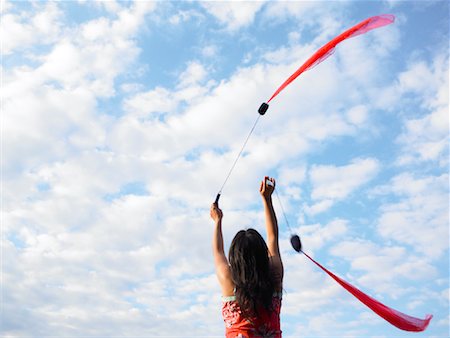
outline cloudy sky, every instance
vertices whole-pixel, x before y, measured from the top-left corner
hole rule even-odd
[[[3,337],[223,337],[220,293],[211,256],[212,223],[209,217],[209,208],[254,121],[260,104],[322,44],[369,16],[387,13],[396,15],[395,23],[343,42],[328,60],[301,76],[272,101],[268,113],[262,117],[222,195],[226,249],[238,229],[252,227],[265,232],[258,186],[265,173],[277,178],[277,188],[292,229],[301,235],[305,251],[338,275],[397,310],[422,318],[429,312],[435,316],[426,332],[415,337],[443,337],[449,334],[449,146],[449,5],[446,1],[172,2],[89,1],[21,2],[2,0],[2,104],[1,333]],[[285,268],[282,326],[285,337],[404,337],[411,336],[389,325],[358,302],[309,261],[292,250],[288,241],[290,233],[275,199],[280,226],[282,256]]]

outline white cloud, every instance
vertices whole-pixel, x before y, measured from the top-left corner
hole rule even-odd
[[[251,111],[251,97],[258,97],[258,84],[264,80],[261,67],[257,67],[240,71],[230,80],[214,87],[214,83],[201,84],[206,74],[205,69],[201,64],[196,62],[189,64],[181,76],[177,89],[171,92],[165,89],[160,88],[144,93],[139,93],[125,102],[126,109],[139,117],[152,112],[152,101],[159,108],[170,109],[182,102],[188,105],[183,111],[168,111],[168,115],[162,120],[147,120],[142,123],[131,115],[124,116],[115,126],[110,136],[110,143],[114,150],[123,153],[144,155],[155,160],[158,158],[176,160],[187,152],[195,151],[197,147],[201,149],[230,148],[229,158],[236,156],[235,149],[241,146],[241,139],[240,135],[245,134],[255,115],[238,113]],[[248,96],[249,101],[231,100],[237,94]],[[228,159],[220,158],[222,165]],[[204,153],[204,157],[210,157],[209,153]],[[215,154],[216,160],[219,160],[219,154]],[[248,80],[253,77],[253,84]],[[217,128],[221,125],[228,128]]]
[[[312,185],[312,191],[311,196],[315,203],[307,208],[307,213],[314,214],[326,210],[330,207],[337,201],[345,199],[353,192],[373,179],[380,169],[380,164],[376,159],[370,158],[363,159],[358,158],[353,160],[350,164],[342,166],[336,166],[316,165],[311,168],[309,173]]]
[[[309,225],[303,225],[299,228],[299,232],[302,236],[302,240],[305,244],[307,252],[320,250],[322,248],[327,245],[338,240],[348,232],[348,221],[340,219],[336,219],[323,226],[319,224]]]
[[[195,20],[199,21],[204,20],[204,15],[199,12],[195,10],[181,10],[179,11],[178,11],[168,19],[169,23],[173,25],[180,25],[191,20]]]
[[[205,9],[209,13],[215,17],[224,25],[225,25],[227,30],[231,31],[235,31],[250,24],[254,21],[256,13],[259,11],[264,4],[264,2],[255,1],[243,2],[238,1],[220,2],[202,2],[200,3]]]
[[[216,45],[207,45],[202,48],[201,54],[205,57],[215,57],[218,55],[219,51],[219,47]]]
[[[366,106],[362,105],[358,105],[358,106],[353,107],[345,114],[347,114],[347,118],[349,122],[355,125],[361,125],[365,123],[368,117],[368,111]]]
[[[282,166],[278,173],[278,178],[277,182],[283,187],[287,187],[292,185],[301,186],[306,179],[307,169],[306,165],[299,165],[297,166],[292,166],[288,167],[286,166]]]
[[[439,161],[440,165],[444,167],[448,162],[448,142],[449,120],[449,114],[448,105],[442,104],[434,108],[431,113],[417,119],[413,118],[405,121],[405,131],[399,136],[397,140],[403,147],[405,154],[399,157],[398,163],[401,165],[416,163],[420,161]],[[448,81],[441,93],[446,96],[448,101]]]
[[[142,92],[137,94],[131,98],[125,100],[124,105],[124,109],[128,116],[139,117],[145,118],[151,115],[156,115],[156,118],[163,117],[165,113],[172,113],[176,107],[178,102],[171,92],[164,88],[159,87],[147,92]]]
[[[403,112],[403,130],[396,140],[401,146],[401,153],[397,161],[397,165],[405,165],[418,164],[425,161],[437,161],[441,167],[445,167],[448,163],[449,97],[448,56],[439,52],[430,63],[423,60],[415,60],[409,64],[407,69],[399,74],[396,82],[391,86],[375,92],[373,94],[375,104],[384,109]],[[402,106],[398,106],[399,98],[403,98],[407,101],[411,100],[410,96],[416,100],[414,109],[406,111]]]
[[[324,8],[319,2],[311,1],[277,1],[268,3],[264,13],[266,16],[272,20],[286,20],[291,17],[297,18],[302,20],[302,25],[306,26],[311,25],[314,23],[320,25],[322,21],[314,19],[320,14],[324,12]],[[335,10],[339,11],[339,8],[343,8],[345,7],[332,6],[335,4],[331,1],[326,4],[327,8],[326,12],[328,15],[324,22],[329,22],[330,18],[336,13],[332,10],[329,10],[331,6]]]
[[[47,55],[40,55],[37,59],[41,64],[34,69],[30,67],[17,67],[10,71],[5,70],[2,92],[4,103],[3,109],[5,114],[5,157],[8,161],[7,174],[28,167],[34,168],[48,161],[63,160],[74,151],[91,147],[103,147],[108,120],[105,115],[97,114],[95,110],[97,97],[110,97],[115,93],[114,80],[128,66],[134,61],[139,51],[132,36],[143,22],[145,15],[154,8],[154,4],[136,3],[129,8],[121,10],[117,20],[100,18],[81,24],[79,28],[67,28]],[[44,16],[50,10],[54,13],[59,13],[58,5],[50,4],[41,10]],[[39,42],[39,33],[37,29],[32,41]],[[25,151],[28,155],[22,156]],[[36,17],[40,17],[39,11]]]
[[[8,55],[17,50],[23,50],[36,45],[40,45],[49,44],[57,41],[61,34],[63,14],[55,3],[45,3],[45,5],[41,4],[33,4],[35,11],[31,15],[27,12],[20,12],[16,14],[8,13],[8,7],[2,9],[7,13],[2,13],[2,53]]]
[[[98,220],[94,224],[91,220],[83,226],[83,231],[62,229],[56,225],[71,216],[54,213],[60,207],[54,202],[56,198],[49,196],[48,207],[42,207],[39,217],[36,210],[27,210],[22,219],[29,221],[40,218],[38,230],[33,234],[24,229],[20,236],[24,241],[26,247],[13,258],[4,268],[8,281],[4,286],[7,293],[14,286],[16,302],[33,307],[33,318],[40,318],[44,325],[39,329],[46,333],[51,329],[67,334],[75,334],[79,332],[120,332],[120,327],[125,323],[127,333],[140,331],[146,334],[183,334],[173,326],[156,325],[155,318],[159,317],[165,321],[188,320],[193,326],[183,327],[199,334],[221,328],[220,318],[205,319],[208,324],[208,328],[199,326],[199,313],[215,311],[220,304],[219,292],[210,261],[205,264],[210,248],[208,244],[192,248],[194,238],[204,243],[209,242],[211,233],[203,229],[209,225],[208,219],[193,214],[183,216],[159,198],[148,196],[139,197],[130,195],[116,200],[110,206],[100,202],[92,206],[90,212],[97,210]],[[66,201],[72,201],[72,209],[82,213],[88,212],[85,207],[80,208],[73,200],[82,196],[91,196],[86,192],[77,193],[71,189],[72,195]],[[12,279],[8,279],[15,265],[28,266],[26,275],[14,274]],[[29,321],[27,330],[38,331],[39,327]],[[33,295],[29,292],[43,285],[43,291]],[[187,298],[185,292],[198,293],[197,298]],[[86,304],[96,315],[90,315],[85,308]],[[97,323],[110,323],[108,329]],[[208,277],[200,278],[202,272],[209,273]],[[10,248],[5,248],[6,255],[10,254]],[[50,233],[42,232],[44,225]],[[165,219],[163,227],[158,219]],[[47,301],[40,301],[42,295]],[[135,319],[131,322],[130,315]]]
[[[449,121],[449,87],[448,64],[442,55],[436,58],[431,66],[424,65],[423,63],[416,63],[406,72],[400,75],[400,85],[403,91],[411,91],[417,93],[425,93],[423,100],[423,105],[431,112],[419,118],[412,118],[405,121],[405,132],[399,136],[398,141],[403,147],[406,154],[399,159],[399,163],[402,164],[420,161],[439,161],[441,166],[448,164],[448,143]]]
[[[187,66],[185,71],[180,74],[178,86],[182,88],[183,87],[188,87],[198,84],[196,83],[200,83],[206,78],[207,78],[208,73],[204,66],[201,63],[197,62],[190,62]]]
[[[94,4],[98,6],[102,6],[104,9],[112,14],[116,14],[122,10],[123,8],[117,1],[113,0],[99,0],[101,1],[96,1]]]
[[[334,201],[330,199],[326,199],[318,202],[315,202],[313,205],[305,207],[305,212],[309,215],[313,216],[318,214],[324,212],[332,207],[334,203]]]
[[[69,151],[72,147],[85,148],[97,144],[101,144],[104,137],[104,132],[101,119],[97,120],[93,119],[95,103],[92,93],[82,88],[76,89],[71,91],[54,89],[45,86],[39,88],[17,90],[17,95],[4,99],[4,121],[6,128],[4,132],[5,158],[8,164],[5,168],[5,175],[18,175],[26,168],[35,168],[44,163],[57,159],[63,159],[69,156]],[[32,74],[24,73],[16,78],[25,78],[24,87],[28,81],[34,81]],[[9,84],[7,83],[4,88],[8,90]],[[18,82],[18,87],[22,84]]]
[[[112,31],[115,35],[122,36],[129,36],[137,33],[138,29],[142,29],[145,24],[146,16],[157,8],[158,3],[153,1],[134,1],[129,9],[124,9],[118,13],[118,20],[113,21]]]
[[[377,227],[380,234],[387,239],[410,245],[415,251],[424,254],[430,258],[439,258],[448,248],[448,217],[449,213],[448,192],[448,175],[416,177],[408,173],[404,173],[394,177],[385,189],[385,193],[392,193],[398,196],[398,201],[383,205]]]
[[[378,297],[382,295],[388,295],[395,299],[402,296],[416,297],[412,288],[405,287],[406,283],[401,282],[408,279],[411,286],[413,281],[422,281],[431,280],[438,275],[438,271],[431,263],[428,259],[419,256],[413,255],[401,246],[381,246],[369,240],[356,239],[351,241],[343,241],[333,246],[330,251],[335,256],[346,259],[350,264],[351,269],[344,278],[354,285],[363,289],[372,290],[373,296]]]

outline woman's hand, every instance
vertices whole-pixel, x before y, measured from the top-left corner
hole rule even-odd
[[[210,211],[210,215],[211,217],[216,223],[221,221],[223,217],[223,213],[221,209],[220,209],[216,203],[213,203],[211,206]]]
[[[260,193],[263,198],[267,200],[271,199],[271,196],[275,188],[275,180],[274,178],[270,178],[267,176],[265,176],[261,183],[260,188]]]

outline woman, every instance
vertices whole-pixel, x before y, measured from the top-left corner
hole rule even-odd
[[[278,228],[276,216],[272,204],[272,194],[275,188],[275,180],[266,176],[261,183],[260,190],[263,202],[267,235],[267,244],[258,232],[254,229],[242,230],[236,234],[230,246],[228,260],[224,252],[222,229],[222,220],[223,214],[217,204],[212,204],[210,212],[211,217],[215,222],[215,227],[213,239],[213,253],[217,276],[222,290],[222,298],[223,302],[222,313],[226,328],[226,338],[239,337],[245,338],[262,337],[281,338],[280,319],[283,271],[283,267],[280,255],[278,240]]]

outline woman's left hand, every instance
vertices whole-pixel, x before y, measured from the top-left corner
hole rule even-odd
[[[263,181],[261,182],[260,189],[260,193],[266,200],[271,198],[271,196],[275,188],[276,183],[274,178],[271,178],[267,176],[265,176]]]

